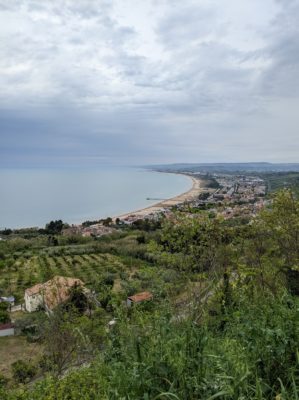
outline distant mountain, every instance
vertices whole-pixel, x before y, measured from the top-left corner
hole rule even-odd
[[[190,172],[279,172],[292,171],[299,172],[299,163],[279,163],[257,162],[249,162],[245,163],[181,163],[171,164],[149,165],[145,167],[155,170],[173,172],[183,172],[181,171]]]

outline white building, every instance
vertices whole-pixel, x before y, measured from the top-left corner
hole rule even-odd
[[[35,312],[38,308],[43,306],[43,295],[42,291],[43,287],[43,284],[38,284],[34,286],[25,290],[25,294],[24,298],[25,302],[25,307],[26,311],[31,312]]]
[[[55,276],[54,278],[50,280],[43,284],[38,284],[32,287],[25,290],[25,309],[29,312],[33,312],[37,310],[41,307],[45,309],[47,312],[52,311],[55,307],[69,299],[70,290],[72,287],[79,286],[83,287],[84,283],[79,279],[59,276]]]

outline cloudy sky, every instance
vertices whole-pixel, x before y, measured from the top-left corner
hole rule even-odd
[[[0,167],[35,167],[69,165],[90,166],[105,163],[136,164],[170,162],[256,161],[299,162],[299,0],[109,0],[0,0]]]

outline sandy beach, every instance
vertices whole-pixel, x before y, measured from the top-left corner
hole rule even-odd
[[[166,208],[169,208],[176,205],[181,204],[187,201],[191,201],[196,199],[200,193],[204,190],[201,184],[201,180],[188,175],[184,175],[192,180],[192,186],[190,190],[172,198],[164,200],[148,207],[138,210],[134,211],[114,217],[113,219],[119,218],[121,220],[125,219],[129,217],[138,216],[141,218],[143,218],[147,215],[158,212]]]

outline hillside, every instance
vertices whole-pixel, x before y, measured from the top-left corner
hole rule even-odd
[[[248,222],[232,216],[228,220],[195,206],[178,209],[158,222],[140,221],[128,226],[117,226],[118,232],[106,236],[85,238],[78,236],[66,237],[58,233],[55,237],[32,232],[28,234],[12,232],[3,236],[0,243],[1,261],[1,289],[3,295],[14,293],[17,302],[21,301],[25,289],[37,283],[46,281],[57,275],[81,279],[92,295],[86,300],[80,291],[74,291],[68,301],[47,315],[43,311],[10,313],[18,332],[13,342],[0,337],[7,349],[16,347],[0,376],[1,398],[9,400],[56,399],[229,399],[280,399],[291,400],[298,398],[298,347],[299,331],[298,322],[299,202],[290,191],[285,190],[275,195],[273,202]],[[145,291],[151,293],[151,300],[128,307],[125,301],[129,296]]]

